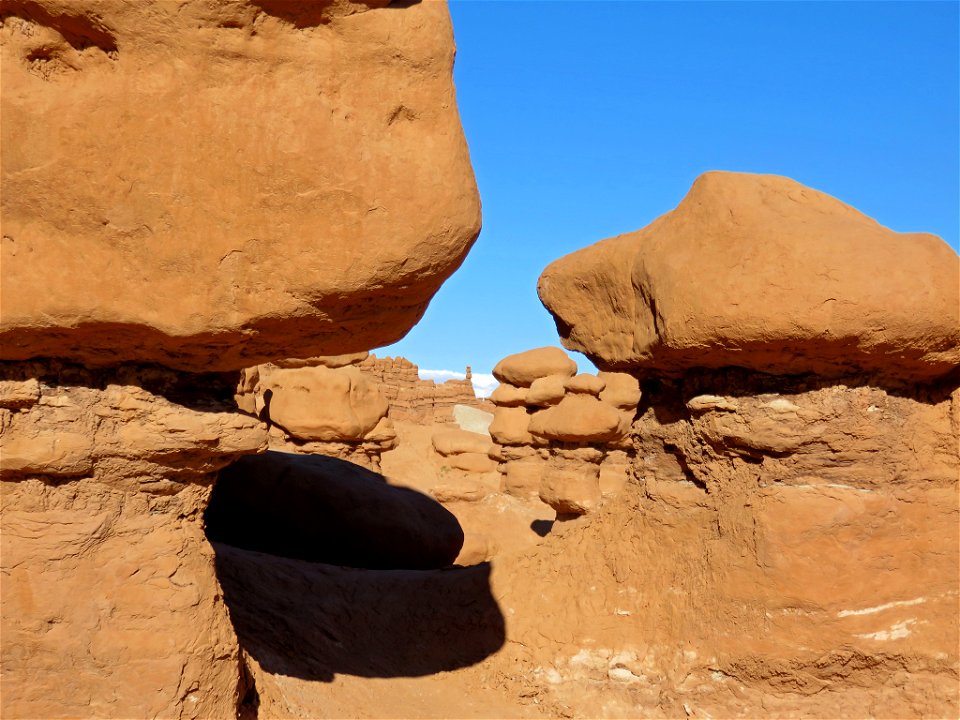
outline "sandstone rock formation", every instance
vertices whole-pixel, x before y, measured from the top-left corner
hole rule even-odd
[[[263,0],[128,3],[121,0],[4,0],[2,7],[3,279],[2,360],[60,356],[90,366],[145,361],[192,371],[231,370],[289,356],[306,357],[364,350],[397,340],[419,319],[441,282],[460,265],[480,228],[480,203],[453,95],[454,44],[446,6],[433,2],[383,10],[387,0],[294,3]]]
[[[271,448],[296,453],[316,454],[347,459],[374,470],[378,469],[381,452],[394,446],[396,435],[392,423],[387,417],[388,403],[376,384],[355,366],[340,359],[331,361],[321,357],[312,359],[314,364],[294,363],[297,367],[282,367],[269,363],[243,370],[235,398],[239,408],[270,424]]]
[[[554,313],[560,335],[569,348],[585,352],[599,367],[634,370],[651,376],[680,375],[688,368],[734,366],[778,374],[815,373],[821,376],[842,377],[858,373],[881,375],[889,382],[928,381],[949,373],[960,361],[960,265],[956,254],[939,237],[923,234],[899,234],[885,228],[838,200],[782,177],[728,173],[708,173],[700,177],[678,207],[641,230],[604,241],[559,260],[545,270],[537,287],[544,304]]]
[[[493,370],[493,374],[499,382],[519,387],[529,387],[537,380],[551,376],[571,377],[575,375],[577,368],[576,363],[565,354],[561,349],[554,347],[543,347],[514,354],[505,358],[498,363]]]
[[[439,384],[432,380],[421,380],[417,365],[402,357],[390,357],[380,358],[372,355],[358,364],[359,369],[377,382],[389,405],[388,417],[393,420],[409,421],[424,424],[436,423],[445,424],[453,420],[455,406],[460,405],[486,410],[493,410],[485,400],[477,398],[471,380],[471,368],[467,367],[466,380],[451,379]]]
[[[589,637],[593,650],[575,659],[555,642],[557,682],[572,693],[598,674],[625,685],[619,701],[605,695],[606,709],[653,692],[679,713],[727,714],[721,694],[735,691],[745,707],[766,707],[765,712],[841,716],[952,716],[958,712],[958,600],[960,391],[957,370],[957,257],[939,239],[925,235],[895,235],[835,200],[781,178],[710,173],[699,180],[679,208],[639,232],[604,242],[551,264],[540,280],[540,293],[569,347],[585,351],[600,367],[625,369],[643,380],[643,402],[629,435],[632,477],[617,503],[607,503],[580,528],[571,527],[507,573],[552,583],[589,564],[590,570],[553,591],[553,605],[570,609],[551,623],[573,628],[564,645]],[[549,653],[542,623],[523,615],[512,638]],[[600,398],[633,397],[601,373],[607,383]],[[682,697],[697,697],[697,708],[682,703]],[[582,603],[583,587],[596,591]]]
[[[3,364],[4,381],[0,401],[0,518],[2,589],[2,705],[4,717],[117,716],[187,715],[200,717],[229,715],[237,703],[239,651],[214,575],[212,553],[202,530],[202,517],[217,470],[245,454],[261,452],[267,447],[266,427],[255,419],[230,411],[228,390],[221,402],[210,391],[215,378],[131,366],[98,372],[56,361]]]
[[[467,472],[481,473],[495,471],[497,467],[497,461],[490,456],[499,450],[491,440],[490,435],[458,430],[442,430],[434,433],[432,439],[433,446],[436,452],[445,458],[450,467]]]
[[[432,295],[464,258],[479,230],[479,201],[455,104],[451,74],[454,49],[447,7],[435,2],[386,9],[380,0],[355,3],[260,0],[129,3],[122,0],[4,0],[0,5],[2,112],[2,239],[0,243],[0,455],[2,459],[2,716],[6,717],[233,717],[249,688],[245,662],[225,609],[201,518],[218,470],[269,445],[267,425],[233,405],[238,370],[282,358],[354,353],[398,339],[419,319]],[[312,361],[281,361],[275,373],[273,415],[285,443],[342,436],[381,448],[391,440],[376,393],[348,368],[322,368]],[[336,388],[338,407],[305,408],[305,388]],[[362,355],[325,361],[340,366],[364,359]],[[240,396],[255,396],[253,385],[242,384]]]
[[[490,430],[492,438],[502,446],[497,452],[504,492],[520,497],[539,497],[564,518],[586,514],[597,509],[604,494],[613,495],[626,483],[632,448],[625,440],[630,430],[640,398],[638,381],[630,375],[604,372],[603,377],[577,373],[576,363],[558,348],[541,348],[509,356],[498,363],[493,373],[502,381],[490,398],[498,406]],[[507,383],[507,377],[528,387],[520,387]],[[608,384],[612,391],[603,399]]]

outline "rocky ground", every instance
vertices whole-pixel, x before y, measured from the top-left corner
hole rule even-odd
[[[0,4],[2,99],[2,313],[0,329],[0,711],[4,718],[631,717],[957,717],[960,713],[960,505],[960,296],[958,255],[934,235],[894,233],[834,198],[780,176],[705,173],[677,208],[640,230],[597,243],[548,266],[537,288],[565,347],[585,353],[603,372],[583,374],[561,348],[536,348],[505,357],[493,371],[500,384],[488,402],[470,397],[470,383],[421,384],[411,362],[367,355],[407,333],[479,236],[480,200],[454,98],[452,28],[443,2],[237,0],[131,3],[124,0],[3,0]]]

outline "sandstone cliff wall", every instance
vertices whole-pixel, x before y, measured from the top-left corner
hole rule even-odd
[[[503,585],[532,574],[551,586],[552,626],[569,628],[569,635],[552,637],[541,621],[524,614],[511,631],[517,642],[556,653],[559,683],[572,692],[601,675],[619,679],[640,694],[670,687],[676,710],[690,711],[681,698],[698,696],[698,711],[724,714],[723,692],[735,692],[745,706],[835,716],[955,715],[958,711],[958,602],[960,396],[958,372],[958,258],[939,239],[922,235],[898,236],[837,201],[786,179],[716,173],[700,179],[680,207],[637,233],[609,240],[552,264],[540,279],[540,293],[569,347],[585,351],[600,367],[624,369],[641,380],[642,397],[629,434],[632,461],[621,503],[608,503],[508,570]],[[567,657],[561,644],[588,642],[586,657]],[[591,568],[573,581],[569,568]]]
[[[247,690],[245,664],[224,605],[210,545],[203,536],[203,513],[218,470],[244,455],[262,453],[275,433],[256,417],[238,412],[232,399],[241,369],[280,358],[360,351],[397,340],[416,322],[443,280],[458,267],[480,230],[479,199],[456,107],[452,77],[454,45],[446,4],[433,2],[388,8],[379,0],[358,3],[201,0],[133,4],[120,0],[4,0],[0,5],[3,236],[0,246],[0,456],[2,460],[2,692],[0,712],[4,717],[234,717]],[[287,424],[279,441],[332,441],[303,415],[296,368],[275,379],[276,415]],[[344,435],[360,444],[386,441],[361,386],[348,381]]]
[[[458,404],[488,410],[493,409],[487,401],[477,398],[470,379],[461,380],[453,379],[440,383],[419,378],[417,365],[402,357],[390,357],[380,358],[373,355],[359,363],[358,368],[365,374],[376,380],[389,404],[388,415],[391,419],[425,424],[451,422],[453,418],[453,407]]]

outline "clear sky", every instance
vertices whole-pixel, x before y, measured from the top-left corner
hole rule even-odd
[[[403,355],[424,368],[487,372],[504,355],[559,341],[552,321],[535,294],[539,273],[554,259],[609,236],[638,229],[678,204],[698,174],[711,169],[783,174],[840,199],[895,230],[933,232],[957,249],[960,208],[960,88],[957,2],[652,2],[453,0],[450,7],[458,49],[455,73],[458,101],[483,204],[483,231],[463,266],[437,294],[421,323],[399,344],[377,350],[377,355]]]

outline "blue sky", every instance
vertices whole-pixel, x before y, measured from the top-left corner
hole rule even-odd
[[[637,229],[678,204],[698,174],[713,169],[782,174],[835,196],[895,230],[933,232],[957,249],[960,201],[960,87],[957,2],[653,2],[452,0],[450,8],[458,49],[455,77],[460,110],[482,199],[484,228],[463,266],[437,294],[420,324],[401,343],[375,351],[380,355],[403,355],[424,368],[489,371],[498,359],[513,352],[559,342],[552,319],[536,298],[536,279],[550,261],[607,237]]]

